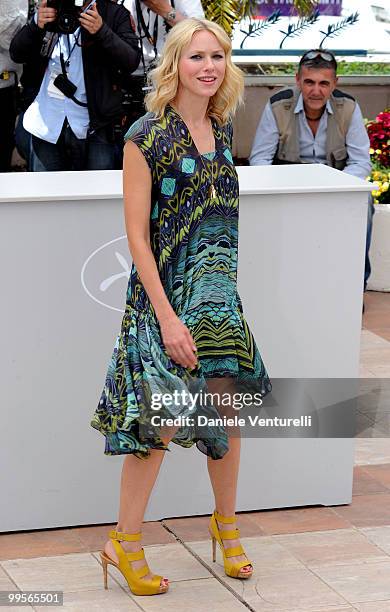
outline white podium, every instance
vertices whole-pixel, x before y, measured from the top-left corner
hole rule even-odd
[[[377,204],[375,207],[375,213],[373,219],[373,224],[372,239],[370,249],[371,274],[368,280],[367,289],[375,291],[386,292],[390,292],[390,247],[389,243],[390,221],[390,204]]]
[[[105,374],[121,321],[130,262],[123,220],[120,171],[22,174],[3,174],[0,202],[2,282],[1,318],[2,430],[0,487],[4,497],[0,509],[0,531],[20,530],[112,522],[117,518],[122,457],[104,456],[104,437],[88,425],[103,388]],[[317,378],[341,379],[358,377],[368,183],[321,165],[276,167],[240,167],[239,289],[246,317],[272,379]],[[319,504],[343,504],[351,502],[354,439],[344,438],[248,438],[243,440],[237,511]],[[206,457],[195,448],[185,449],[170,444],[144,519],[211,513],[214,507],[206,466]]]

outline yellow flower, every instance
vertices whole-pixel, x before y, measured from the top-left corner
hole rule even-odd
[[[383,152],[379,149],[378,149],[374,152],[377,154],[381,154]]]
[[[375,150],[372,148],[371,147],[369,151],[370,155],[371,155],[375,153]]]

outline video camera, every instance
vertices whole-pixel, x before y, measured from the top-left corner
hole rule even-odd
[[[46,24],[45,29],[51,32],[55,32],[63,34],[73,34],[80,25],[79,17],[83,9],[84,0],[47,0],[47,7],[57,9],[57,16],[56,21]]]

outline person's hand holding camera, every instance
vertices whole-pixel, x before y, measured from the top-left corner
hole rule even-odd
[[[80,14],[79,20],[81,24],[89,33],[93,35],[97,33],[103,25],[103,21],[96,7],[96,2],[89,10],[84,13]]]
[[[38,9],[37,24],[39,28],[44,29],[46,24],[55,21],[57,13],[56,9],[47,7],[47,0],[42,0],[40,4]]]

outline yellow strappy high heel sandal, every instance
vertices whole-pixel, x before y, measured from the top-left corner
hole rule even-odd
[[[226,524],[236,523],[236,517],[225,517],[214,510],[210,520],[209,529],[212,540],[212,548],[213,562],[216,562],[216,542],[218,541],[222,553],[225,573],[232,578],[248,578],[253,575],[253,570],[244,572],[243,573],[242,568],[252,564],[248,559],[242,562],[238,562],[234,563],[230,561],[230,557],[239,556],[246,553],[241,545],[225,549],[222,540],[229,540],[238,539],[240,536],[239,529],[228,530],[224,531],[219,531],[218,525],[217,521]]]
[[[136,552],[125,552],[119,542],[122,541],[137,541],[141,539],[141,532],[134,534],[129,534],[113,530],[108,533],[118,556],[119,564],[106,555],[104,551],[100,552],[100,557],[102,562],[104,579],[104,587],[108,590],[107,577],[107,565],[110,564],[116,567],[123,575],[126,580],[131,591],[135,595],[152,595],[166,593],[169,587],[159,587],[163,576],[154,575],[152,579],[147,580],[142,578],[150,572],[145,558],[144,549]],[[145,565],[136,570],[132,568],[131,561],[145,559]]]

